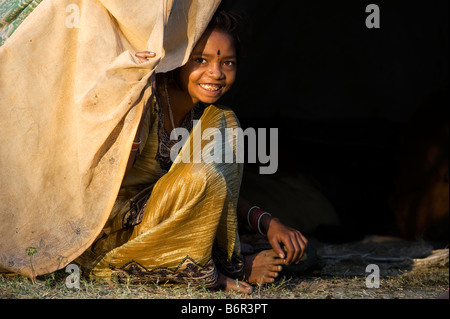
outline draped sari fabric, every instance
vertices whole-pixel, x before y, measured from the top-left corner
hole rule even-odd
[[[164,172],[155,158],[158,148],[158,112],[153,111],[146,121],[141,140],[145,141],[141,154],[135,165],[125,178],[110,219],[99,238],[77,261],[84,269],[85,273],[97,278],[127,282],[147,283],[152,282],[183,284],[193,286],[216,287],[219,271],[235,278],[242,276],[244,263],[241,257],[236,212],[243,172],[243,164],[203,160],[212,149],[224,151],[228,146],[233,156],[237,157],[235,136],[208,139],[207,132],[213,128],[220,132],[240,127],[233,111],[226,108],[209,105],[195,126],[180,153],[168,172]],[[203,140],[194,140],[201,136]]]
[[[136,0],[131,2],[122,0],[43,0],[6,39],[0,49],[0,236],[0,271],[34,276],[51,272],[64,267],[87,250],[101,233],[110,218],[121,186],[130,152],[144,106],[152,94],[149,80],[155,72],[164,72],[180,66],[185,62],[219,4],[220,0]],[[133,54],[143,50],[156,51],[156,58],[140,65]],[[29,256],[27,250],[30,246],[36,250]],[[0,5],[4,8],[5,0]]]

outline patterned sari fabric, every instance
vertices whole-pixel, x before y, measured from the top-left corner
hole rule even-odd
[[[0,0],[0,46],[8,39],[17,28],[28,16],[43,0]]]
[[[212,105],[207,107],[168,173],[164,171],[156,160],[158,149],[158,113],[153,106],[143,132],[151,132],[141,137],[146,142],[133,169],[125,178],[111,218],[100,237],[88,251],[77,260],[91,276],[108,280],[127,281],[143,283],[153,282],[183,284],[192,286],[216,287],[219,270],[229,276],[236,278],[242,275],[243,267],[237,230],[236,208],[242,176],[242,165],[237,163],[195,163],[195,152],[205,151],[207,143],[211,147],[211,141],[205,140],[195,148],[193,136],[204,136],[204,132],[212,127],[221,131],[238,128],[238,123],[233,111]],[[221,144],[221,149],[225,149],[226,138],[212,141]],[[189,161],[181,161],[184,152],[189,152]],[[235,145],[233,151],[234,155],[236,151]]]

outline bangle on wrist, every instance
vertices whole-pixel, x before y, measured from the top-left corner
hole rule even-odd
[[[263,216],[267,215],[272,216],[271,214],[263,210],[258,207],[252,207],[249,211],[248,215],[248,219],[249,225],[253,230],[256,233],[258,233],[264,236],[266,235],[262,232],[260,223]]]
[[[270,214],[271,213],[265,212],[259,216],[258,223],[258,230],[261,235],[265,236],[266,234],[263,233],[260,227],[260,224],[261,218],[265,215],[273,216]]]
[[[252,227],[250,219],[250,217],[252,210],[256,209],[260,209],[260,207],[256,206],[254,206],[250,208],[247,214],[247,221],[249,226]]]

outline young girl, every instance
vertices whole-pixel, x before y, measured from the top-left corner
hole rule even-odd
[[[248,293],[252,291],[251,284],[273,282],[285,264],[299,263],[308,242],[300,232],[284,225],[277,219],[239,197],[243,166],[238,163],[210,163],[195,161],[194,136],[201,136],[208,128],[227,129],[240,127],[233,110],[214,104],[229,91],[235,81],[240,52],[236,20],[228,13],[218,12],[195,47],[188,62],[180,68],[168,73],[158,75],[154,84],[154,96],[150,99],[139,127],[131,154],[128,169],[110,219],[103,231],[94,244],[78,260],[92,276],[110,280],[115,277],[119,281],[172,283],[211,288],[233,289]],[[243,258],[241,253],[238,232],[238,222],[249,223],[256,231],[266,235],[273,249]],[[171,131],[181,128],[191,132],[176,160],[172,161],[170,149],[181,140],[171,140]],[[142,64],[155,57],[153,52],[138,52],[136,56]],[[190,161],[179,160],[187,151]],[[201,140],[201,150],[209,142]],[[197,119],[201,125],[193,125]]]

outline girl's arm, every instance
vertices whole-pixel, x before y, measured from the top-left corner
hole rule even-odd
[[[308,244],[307,239],[302,235],[300,231],[296,230],[285,225],[278,219],[268,214],[263,214],[259,220],[259,228],[255,231],[259,232],[259,230],[266,235],[269,242],[276,253],[283,259],[285,259],[285,264],[298,263],[302,257]],[[251,216],[256,217],[252,214],[261,214],[261,211],[244,198],[240,197],[238,203],[237,212],[239,221],[242,223],[248,224],[248,219],[252,220]],[[286,252],[286,254],[282,247],[283,245]]]

